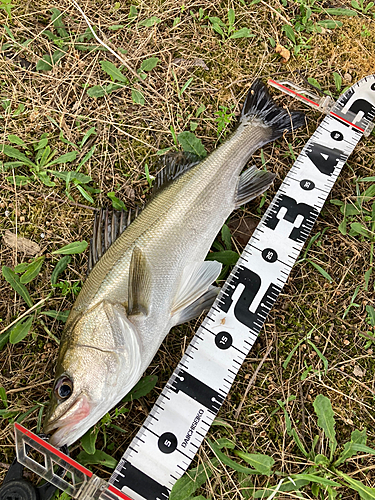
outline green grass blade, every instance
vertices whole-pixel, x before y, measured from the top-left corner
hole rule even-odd
[[[319,271],[322,276],[327,279],[331,284],[333,281],[332,277],[319,265],[313,261],[309,259],[306,259],[307,261],[308,262]]]

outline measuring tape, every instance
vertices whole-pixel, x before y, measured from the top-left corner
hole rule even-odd
[[[370,135],[375,117],[375,74],[361,80],[344,93],[337,102],[330,105],[325,98],[318,98],[288,82],[268,81],[272,85],[328,114],[306,144],[278,191],[217,298],[145,421],[118,464],[109,481],[109,485],[92,474],[84,483],[86,488],[92,479],[102,481],[96,491],[96,498],[120,497],[124,500],[166,500],[174,484],[188,468],[230,389],[238,371],[255,341],[271,308],[279,295],[341,169],[363,134]],[[51,449],[42,451],[46,458],[43,470],[36,471],[26,452],[26,443],[40,451],[44,445],[33,441],[33,434],[18,425],[16,429],[17,453],[18,460],[62,489],[60,477],[56,479],[47,458],[51,456]],[[72,492],[74,497],[88,498],[79,485],[78,493]],[[60,459],[54,458],[51,463],[61,463],[63,453],[59,452]]]

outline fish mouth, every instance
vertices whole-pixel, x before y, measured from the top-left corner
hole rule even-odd
[[[69,446],[71,444],[81,435],[85,432],[80,431],[83,422],[90,413],[91,409],[89,402],[86,395],[81,394],[64,414],[47,423],[44,427],[44,433],[50,435],[49,442],[53,446],[60,448],[65,445]]]

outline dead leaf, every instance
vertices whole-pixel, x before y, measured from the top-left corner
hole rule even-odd
[[[290,58],[290,51],[286,48],[283,46],[279,44],[277,44],[275,50],[276,53],[279,53],[282,58],[281,61],[282,63],[286,63]]]
[[[353,374],[354,376],[359,378],[363,378],[366,372],[366,370],[362,370],[362,369],[359,365],[355,365],[353,370]]]
[[[23,237],[19,237],[15,234],[8,230],[6,230],[3,237],[3,241],[5,245],[21,253],[31,256],[33,256],[37,254],[41,251],[41,247],[36,243],[28,239]]]
[[[171,63],[182,68],[201,67],[207,71],[209,70],[209,68],[206,64],[203,59],[199,58],[193,59],[194,60],[189,60],[182,58],[175,58]]]
[[[234,220],[229,222],[228,225],[232,235],[239,244],[244,247],[247,243],[259,222],[259,220],[254,217],[243,217],[240,219]]]
[[[135,193],[134,189],[128,186],[125,186],[124,189],[124,193],[126,197],[133,201],[135,200]]]

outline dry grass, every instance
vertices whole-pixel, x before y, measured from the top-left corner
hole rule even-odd
[[[113,191],[129,206],[146,197],[148,185],[144,173],[146,163],[155,172],[158,150],[174,146],[170,126],[178,133],[188,129],[191,121],[199,123],[196,132],[210,152],[218,143],[215,113],[221,105],[232,105],[237,114],[244,95],[255,77],[281,76],[298,69],[303,77],[313,77],[326,89],[335,93],[332,71],[342,74],[346,85],[374,72],[375,37],[372,16],[342,17],[343,27],[320,34],[305,34],[310,46],[282,65],[268,38],[289,45],[281,26],[292,22],[299,9],[292,0],[284,9],[277,0],[248,6],[244,2],[170,1],[136,1],[139,21],[156,15],[162,21],[149,29],[128,21],[130,2],[109,3],[96,0],[84,0],[79,3],[99,33],[113,48],[123,49],[126,62],[136,70],[146,57],[160,57],[160,62],[144,82],[133,84],[145,95],[145,106],[134,105],[129,88],[97,99],[87,96],[86,87],[111,83],[99,64],[104,59],[120,64],[110,53],[100,51],[80,52],[75,45],[88,26],[68,0],[57,2],[14,1],[11,21],[0,8],[0,32],[2,44],[12,42],[12,46],[0,55],[0,100],[10,99],[12,112],[22,103],[26,110],[16,118],[7,113],[0,124],[0,144],[9,144],[8,134],[15,134],[29,145],[46,132],[60,155],[73,149],[58,138],[61,130],[66,140],[77,143],[91,126],[97,131],[81,151],[81,158],[95,143],[96,153],[84,167],[101,191],[95,195],[95,208],[73,191],[76,203],[66,199],[63,184],[48,189],[38,181],[16,189],[6,179],[10,172],[0,173],[0,233],[10,230],[38,242],[47,258],[40,275],[28,286],[35,302],[46,297],[51,290],[50,276],[57,259],[49,252],[67,243],[90,238],[94,209],[109,204],[107,193]],[[210,433],[215,437],[235,437],[238,449],[271,455],[276,461],[275,469],[289,474],[302,471],[306,464],[286,432],[284,415],[277,402],[296,396],[286,407],[307,449],[318,432],[312,402],[318,393],[330,397],[334,411],[339,445],[346,441],[354,429],[368,428],[369,445],[374,447],[375,395],[373,350],[360,333],[370,331],[364,306],[373,303],[373,281],[368,292],[364,288],[364,274],[370,266],[370,243],[341,234],[337,228],[343,217],[337,207],[327,202],[313,231],[324,233],[308,255],[330,272],[335,281],[330,283],[305,261],[295,267],[219,415],[234,427],[235,433],[216,427]],[[44,317],[45,327],[36,321],[32,334],[19,344],[6,346],[0,353],[1,385],[6,389],[10,408],[23,413],[48,400],[58,346],[46,331],[61,336],[62,324]],[[147,372],[159,375],[158,386],[150,395],[128,405],[130,412],[112,421],[125,432],[107,429],[108,439],[117,445],[111,453],[119,459],[138,429],[179,360],[198,323],[176,328],[166,339]],[[349,200],[355,195],[355,178],[372,175],[375,143],[373,135],[359,144],[330,194],[332,199]],[[34,70],[39,58],[56,50],[44,31],[52,31],[50,7],[60,8],[66,28],[72,33],[66,56],[49,73]],[[229,6],[235,9],[238,28],[249,27],[256,37],[222,42],[206,20],[198,20],[198,8],[225,21]],[[243,499],[237,474],[223,466],[204,487],[203,494],[216,499]],[[269,201],[292,163],[286,138],[263,149],[267,167],[276,173],[278,180],[268,194]],[[3,278],[0,305],[2,325],[7,325],[26,309]],[[375,488],[374,457],[352,458],[344,470],[367,485]],[[2,418],[0,434],[0,463],[9,463],[15,454],[11,421]],[[302,344],[285,370],[282,365],[291,349],[313,328],[312,340],[330,363],[324,376],[321,362],[311,345]],[[309,127],[287,138],[297,155],[321,119],[308,111]],[[64,278],[71,284],[85,278],[86,255],[73,257]],[[0,264],[12,267],[28,258],[2,244]],[[48,302],[48,309],[70,309],[75,296],[56,293]],[[256,202],[232,216],[232,220],[259,218],[263,212]],[[242,401],[248,382],[271,344],[273,348],[266,358],[246,400]],[[361,285],[356,304],[343,321],[343,315],[357,286]],[[173,70],[181,88],[191,76],[194,80],[181,97],[177,93]],[[23,422],[29,429],[36,429],[37,408]],[[348,0],[318,4],[327,7],[350,7]],[[198,461],[206,461],[212,454],[205,445],[198,453]],[[327,443],[321,434],[317,446],[322,454],[326,451]],[[109,470],[93,467],[102,478],[109,478]],[[241,250],[244,240],[234,235],[234,244]],[[197,120],[194,114],[203,103],[206,108]],[[209,70],[193,64],[196,59],[203,60]],[[254,480],[257,487],[266,483],[262,475]],[[342,498],[354,498],[352,492],[341,490]],[[306,366],[312,366],[312,371],[301,381]],[[125,25],[121,30],[111,31],[112,25]],[[260,152],[252,160],[261,166]],[[238,418],[235,410],[244,402]],[[293,109],[300,105],[287,101]]]

